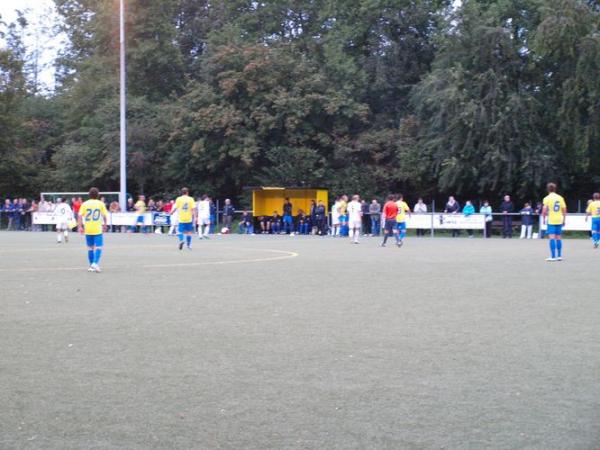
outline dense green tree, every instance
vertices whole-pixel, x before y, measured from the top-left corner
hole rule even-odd
[[[126,17],[128,70],[128,170],[130,192],[173,193],[183,184],[214,195],[241,196],[244,187],[252,184],[320,185],[338,192],[358,192],[369,196],[401,191],[433,196],[454,192],[464,197],[497,196],[506,191],[528,197],[540,194],[546,179],[556,179],[571,195],[584,195],[600,182],[600,47],[599,32],[600,10],[596,2],[580,0],[464,0],[459,4],[450,0],[275,0],[267,2],[244,0],[128,0]],[[93,183],[110,190],[118,188],[119,159],[118,88],[118,2],[111,0],[54,0],[68,41],[58,60],[59,85],[53,95],[42,97],[32,86],[26,50],[20,38],[26,18],[11,27],[3,26],[4,45],[0,50],[0,173],[4,191],[9,188],[30,193],[42,188],[83,190]]]

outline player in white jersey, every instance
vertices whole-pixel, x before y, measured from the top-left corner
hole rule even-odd
[[[354,195],[351,200],[347,206],[348,221],[349,227],[349,236],[351,240],[354,244],[359,244],[358,240],[360,232],[362,225],[362,206],[360,202],[360,198],[358,195]]]
[[[207,195],[203,195],[200,200],[197,204],[198,230],[198,236],[200,239],[204,238],[209,240],[210,223],[211,225],[210,216],[210,200]]]
[[[69,225],[70,222],[74,221],[74,217],[73,212],[69,204],[65,202],[61,199],[57,199],[57,203],[53,212],[56,222],[57,244],[62,242],[63,235],[65,243],[69,242],[68,241],[68,232],[70,228]]]
[[[335,236],[334,237],[339,235],[340,218],[339,209],[339,198],[336,198],[336,199],[331,209],[331,223],[332,227],[331,232],[331,236]]]

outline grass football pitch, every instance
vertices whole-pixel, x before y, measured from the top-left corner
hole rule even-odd
[[[216,236],[209,241],[193,241],[193,251],[177,251],[175,237],[107,234],[101,274],[88,273],[83,237],[73,235],[70,244],[56,245],[53,233],[5,233],[0,233],[0,449],[502,449],[600,449],[600,297],[598,281],[600,255],[587,240],[566,240],[563,263],[547,263],[547,241],[409,238],[403,248],[380,248],[378,238],[361,238],[361,245],[351,245],[347,239],[276,236]]]

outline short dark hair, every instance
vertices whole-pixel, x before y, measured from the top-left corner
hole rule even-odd
[[[548,192],[555,192],[557,187],[555,183],[551,182],[547,184],[547,188]]]
[[[395,196],[393,194],[389,194],[391,195],[388,195],[387,199],[388,201],[392,201],[395,200]]]
[[[400,200],[404,199],[403,198],[403,194],[399,193],[398,195],[397,193],[397,198]]]
[[[182,195],[188,195],[189,193],[189,189],[187,187],[183,187],[181,190]]]
[[[99,191],[98,188],[94,187],[91,187],[88,194],[91,199],[97,199],[99,195]]]

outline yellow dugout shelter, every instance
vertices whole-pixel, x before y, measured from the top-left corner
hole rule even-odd
[[[302,188],[294,187],[290,188],[276,187],[252,187],[247,189],[252,190],[252,198],[253,212],[254,216],[271,216],[276,210],[281,216],[283,213],[283,203],[288,196],[293,206],[293,216],[297,215],[300,208],[307,214],[311,213],[310,212],[311,199],[317,202],[322,201],[328,208],[328,191],[324,189],[312,188]]]

